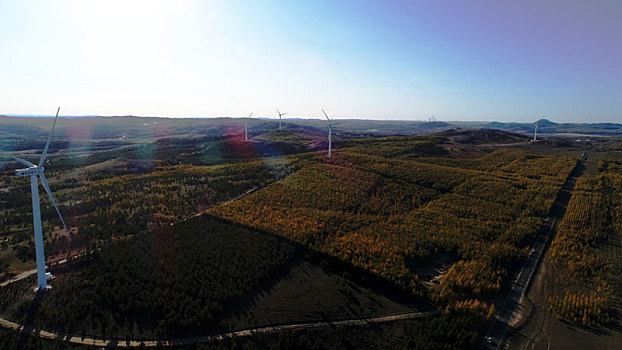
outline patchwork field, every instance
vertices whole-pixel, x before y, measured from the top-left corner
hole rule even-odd
[[[42,205],[48,262],[79,255],[65,264],[50,266],[55,278],[50,292],[37,299],[31,292],[34,276],[1,288],[0,314],[6,318],[48,330],[76,335],[121,339],[163,339],[291,323],[373,317],[416,312],[429,313],[425,319],[363,329],[334,348],[389,345],[408,348],[423,346],[456,349],[476,346],[514,272],[528,253],[564,181],[575,165],[578,153],[572,149],[551,154],[531,151],[529,146],[512,147],[523,138],[511,135],[505,142],[502,132],[473,133],[466,142],[463,133],[428,136],[399,136],[339,139],[333,157],[327,157],[316,133],[296,129],[258,133],[251,142],[196,137],[134,142],[93,151],[53,150],[47,176],[72,232],[71,241],[61,232],[55,213],[44,198]],[[5,279],[33,267],[28,188],[8,171],[1,173],[2,267],[0,275]],[[326,342],[305,340],[303,330],[244,341],[250,347],[281,342],[331,348]],[[315,330],[313,336],[335,337],[336,332]],[[373,341],[374,335],[382,334],[383,343]],[[237,340],[224,344],[235,348]]]
[[[293,174],[233,203],[211,208],[208,212],[235,222],[271,232],[299,242],[312,249],[347,262],[356,267],[389,280],[401,288],[421,297],[427,296],[444,305],[459,307],[475,305],[488,311],[482,298],[499,291],[511,265],[521,258],[542,222],[559,188],[576,163],[573,159],[531,154],[515,150],[503,150],[494,152],[483,159],[466,161],[434,159],[409,160],[389,159],[345,150],[331,158],[313,155],[292,158]],[[445,275],[433,279],[435,283],[425,283],[417,273],[417,265],[425,265],[427,260],[440,252],[457,257]],[[387,152],[394,154],[401,140],[386,139]],[[374,154],[383,152],[382,145],[371,148]]]

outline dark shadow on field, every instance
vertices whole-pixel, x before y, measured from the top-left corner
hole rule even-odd
[[[25,325],[20,332],[17,344],[17,349],[24,349],[28,341],[28,339],[32,334],[36,334],[36,330],[33,325],[34,317],[38,310],[45,295],[45,291],[37,291],[29,307],[24,321],[21,323]]]
[[[251,292],[239,299],[227,301],[220,313],[214,315],[213,320],[205,322],[197,327],[167,329],[166,334],[144,335],[139,329],[140,335],[132,340],[151,338],[178,337],[189,335],[222,333],[231,330],[232,326],[228,321],[236,317],[245,317],[246,312],[265,294],[274,291],[276,285],[283,280],[292,279],[292,270],[302,264],[314,268],[306,270],[311,272],[306,280],[312,279],[319,275],[331,277],[330,281],[338,281],[339,285],[332,288],[332,295],[340,297],[335,300],[349,300],[342,305],[343,312],[334,312],[334,303],[330,306],[330,311],[326,312],[326,303],[317,306],[313,313],[298,314],[294,308],[292,323],[324,321],[328,322],[343,319],[353,319],[364,316],[370,317],[368,310],[361,311],[361,300],[365,299],[367,308],[372,304],[379,305],[373,308],[373,316],[382,316],[395,311],[395,306],[384,309],[387,304],[385,298],[396,304],[405,305],[412,311],[420,311],[433,310],[433,306],[426,302],[416,298],[408,292],[378,276],[328,255],[310,250],[301,244],[276,235],[215,217],[209,216],[209,220],[219,221],[230,226],[236,226],[275,238],[280,242],[294,247],[290,257],[272,271],[268,278],[260,282]],[[94,261],[86,257],[52,268],[52,272],[59,276],[87,266]],[[68,339],[72,337],[102,337],[96,331],[84,334],[76,329],[61,328],[57,325],[45,330],[59,332],[57,339]],[[41,293],[29,307],[24,324],[32,324],[43,302],[48,303],[43,299],[46,293]],[[106,340],[114,347],[128,342],[126,337],[120,338],[112,332],[106,332]],[[34,327],[23,330],[20,340],[22,347],[27,346],[28,335],[33,333]],[[323,291],[308,288],[308,285],[301,284],[300,290],[307,294],[319,293]],[[132,318],[140,327],[148,325],[151,320]],[[291,323],[287,320],[269,324],[278,324]],[[148,327],[150,331],[154,331],[154,327]],[[264,324],[268,317],[263,317]],[[138,317],[136,314],[129,317]]]
[[[311,250],[299,243],[269,232],[261,231],[256,228],[232,222],[223,218],[207,215],[213,220],[271,236],[286,244],[294,246],[294,251],[290,259],[274,270],[268,278],[263,281],[250,293],[240,300],[234,300],[225,305],[222,312],[214,319],[221,319],[220,325],[203,325],[197,331],[206,332],[229,331],[247,327],[232,327],[233,323],[240,322],[240,318],[249,317],[247,313],[252,307],[256,306],[259,299],[267,294],[274,292],[276,287],[280,282],[288,280],[294,281],[296,277],[292,275],[293,269],[297,269],[296,273],[310,275],[309,271],[299,268],[300,265],[311,266],[314,270],[339,282],[340,286],[334,286],[334,290],[339,289],[340,297],[349,303],[341,307],[346,319],[357,318],[370,315],[362,315],[358,309],[361,305],[359,298],[363,296],[373,304],[378,306],[377,316],[383,316],[387,313],[379,299],[385,298],[396,304],[403,305],[405,309],[424,311],[435,310],[434,306],[427,301],[417,298],[407,291],[383,278],[324,253]],[[301,314],[294,322],[305,322],[332,321],[338,319],[322,310],[323,305],[318,305],[312,314]],[[325,292],[320,290],[304,290],[309,287],[302,283],[300,287],[300,293],[320,293]],[[251,326],[263,326],[268,324],[257,324],[251,321]],[[277,325],[285,322],[267,322],[271,325]],[[261,315],[264,319],[269,318],[265,315]],[[250,315],[252,320],[256,315]]]
[[[622,333],[622,312],[619,310],[622,310],[622,302],[616,300],[613,304],[608,311],[611,318],[610,322],[601,325],[597,327],[586,326],[576,323],[570,321],[565,319],[558,319],[558,321],[564,324],[567,329],[577,332],[582,331],[588,332],[600,336],[609,336],[615,333]]]

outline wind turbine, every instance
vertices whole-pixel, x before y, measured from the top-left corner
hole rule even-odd
[[[322,107],[322,111],[328,121],[328,157],[332,156],[331,155],[332,145],[332,126],[337,124],[330,123],[332,122]]]
[[[68,233],[65,222],[60,213],[59,209],[50,189],[44,173],[44,164],[60,109],[59,106],[49,136],[38,165],[36,165],[26,160],[13,156],[14,159],[27,166],[29,168],[15,170],[15,175],[24,177],[29,176],[31,181],[31,188],[33,215],[34,235],[37,272],[37,279],[38,287],[35,291],[43,291],[47,289],[47,280],[51,275],[46,275],[45,268],[45,259],[42,232],[38,180],[40,176],[42,184],[57,212],[60,218],[66,232]]]
[[[537,133],[538,125],[538,121],[536,121],[535,124],[534,136],[533,141],[537,141]]]
[[[252,111],[246,119],[245,122],[245,141],[248,141],[248,122],[250,119],[253,113]]]
[[[278,110],[278,108],[276,109],[279,116],[279,130],[281,130],[281,120],[282,116],[288,114],[286,113],[288,112],[282,113]]]

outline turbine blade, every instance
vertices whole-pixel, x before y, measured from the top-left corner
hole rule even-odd
[[[53,195],[50,189],[47,181],[45,176],[43,172],[40,172],[39,174],[44,188],[50,198],[51,201],[54,206],[59,217],[67,234],[69,234],[69,231],[68,231],[64,220],[61,214]]]
[[[58,117],[58,116],[60,109],[60,105],[57,110],[56,116],[53,123],[52,127],[50,131],[48,139],[43,152],[40,160],[38,166],[41,167],[44,163],[47,152],[48,151],[52,136]]]
[[[322,107],[322,111],[328,121],[330,121],[330,119],[327,114]]]
[[[248,117],[248,118],[252,118],[251,117],[253,114],[253,112],[251,112]]]
[[[278,109],[277,107],[276,109],[277,113],[280,117],[281,114],[279,110]]]
[[[34,167],[34,164],[24,159],[16,157],[17,156],[12,156],[12,158],[29,167]]]

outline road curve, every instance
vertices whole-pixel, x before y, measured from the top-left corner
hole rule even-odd
[[[341,326],[368,326],[374,324],[386,323],[404,320],[423,318],[438,313],[435,311],[428,312],[415,312],[390,315],[372,318],[325,321],[267,326],[248,329],[217,334],[168,339],[135,340],[125,339],[105,339],[97,337],[83,337],[76,335],[35,329],[33,326],[23,326],[13,322],[0,318],[0,326],[36,336],[46,339],[61,340],[76,344],[103,347],[122,347],[127,348],[143,346],[147,347],[170,346],[191,345],[200,342],[215,342],[237,337],[246,337],[258,334],[269,334],[276,333],[288,330],[296,330],[330,328]]]

